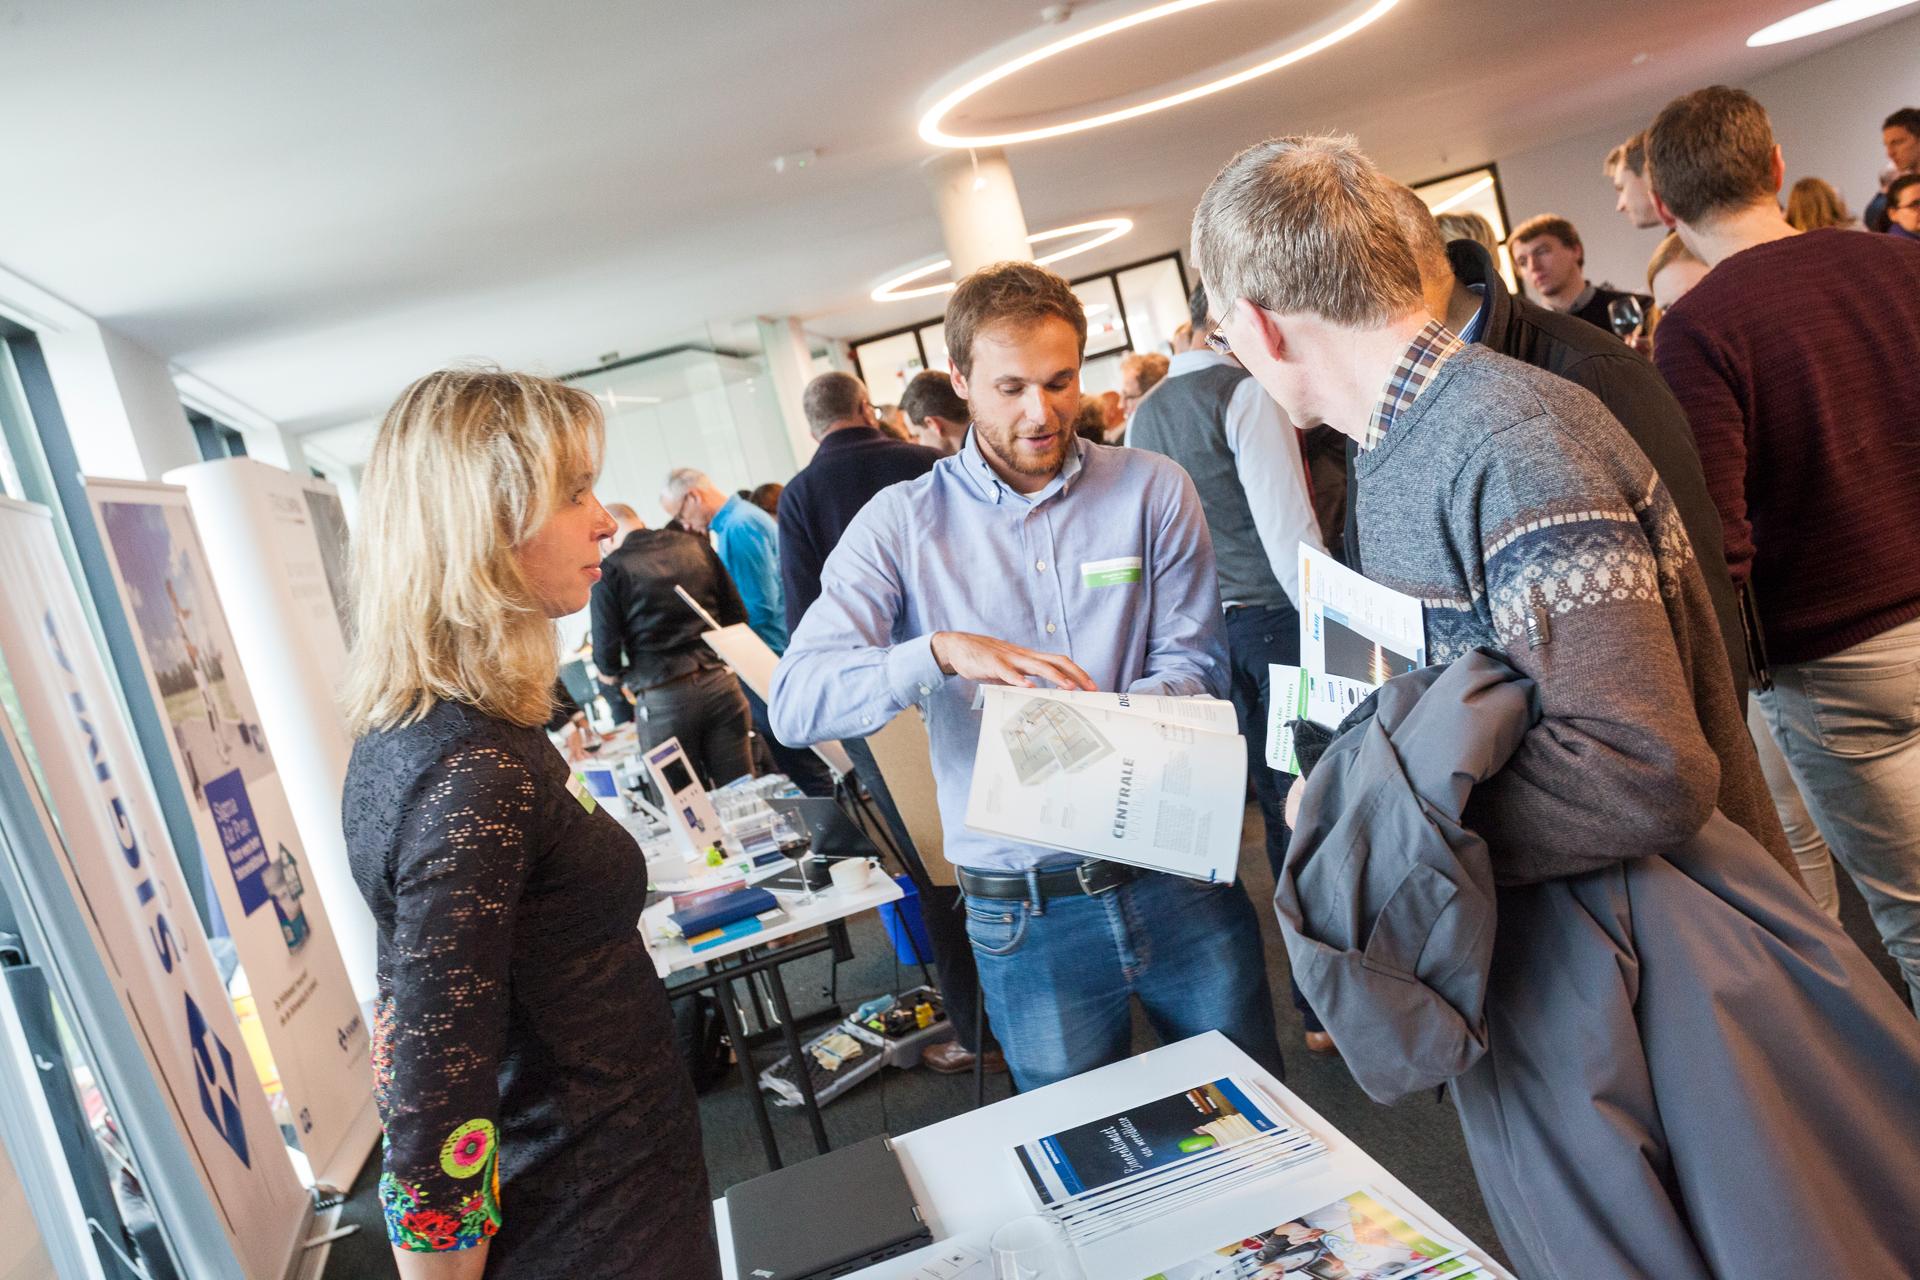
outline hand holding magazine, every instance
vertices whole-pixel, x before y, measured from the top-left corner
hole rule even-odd
[[[968,830],[1214,882],[1232,881],[1237,870],[1246,781],[1246,748],[1231,703],[1214,699],[981,685],[975,702],[983,717],[965,820]]]

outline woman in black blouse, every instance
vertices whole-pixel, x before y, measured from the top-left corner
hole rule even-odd
[[[354,547],[355,641],[345,703],[355,742],[342,808],[354,875],[380,927],[379,978],[374,1030],[377,1096],[387,1133],[380,1193],[400,1275],[433,1280],[719,1276],[695,1097],[674,1045],[666,995],[636,930],[646,891],[645,862],[631,837],[593,801],[544,733],[558,664],[551,620],[583,609],[598,574],[598,544],[615,526],[592,493],[605,431],[592,396],[544,379],[484,370],[445,370],[418,381],[388,411],[366,470]]]

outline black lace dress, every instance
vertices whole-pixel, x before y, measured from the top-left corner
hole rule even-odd
[[[517,1280],[652,1277],[710,1280],[719,1275],[695,1095],[675,1047],[666,994],[636,929],[645,894],[645,866],[633,839],[604,810],[590,810],[569,788],[571,769],[538,727],[518,728],[459,704],[439,703],[420,724],[366,735],[354,746],[342,803],[352,871],[379,927],[378,996],[373,1036],[378,1104],[387,1131],[381,1197],[393,1243],[415,1250],[461,1250],[491,1237],[486,1276]]]

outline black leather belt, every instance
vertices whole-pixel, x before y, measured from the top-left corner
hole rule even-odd
[[[1079,864],[1043,869],[1036,873],[1041,896],[1048,899],[1079,895],[1096,896],[1114,890],[1146,873],[1129,865],[1101,860],[1090,860]],[[1028,900],[1033,895],[1028,872],[985,872],[956,866],[958,885],[967,896],[1006,900]]]

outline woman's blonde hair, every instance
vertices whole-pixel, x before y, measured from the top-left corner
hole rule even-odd
[[[604,422],[597,402],[589,393],[548,379],[490,368],[452,368],[424,376],[400,395],[380,425],[363,478],[351,562],[354,638],[341,702],[353,736],[417,721],[441,700],[469,703],[487,714],[525,727],[547,721],[558,663],[554,628],[512,551],[543,525],[575,487],[596,477],[604,445]]]
[[[1786,218],[1790,225],[1803,232],[1831,226],[1848,226],[1853,222],[1836,190],[1823,180],[1809,175],[1797,181],[1791,189],[1786,208]]]

